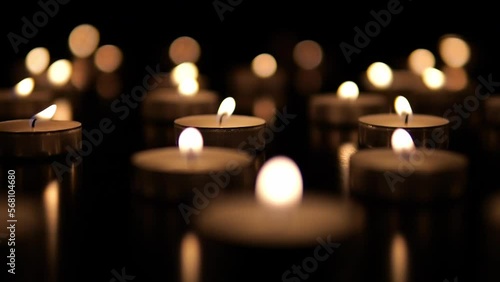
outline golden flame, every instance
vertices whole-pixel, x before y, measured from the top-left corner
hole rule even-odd
[[[338,97],[342,99],[355,100],[359,95],[359,89],[356,83],[352,81],[344,81],[338,88],[337,93]]]
[[[196,128],[192,127],[188,127],[183,130],[179,136],[178,141],[178,146],[181,153],[189,158],[195,157],[199,155],[203,149],[203,138],[201,132]]]
[[[251,66],[253,71],[257,76],[262,78],[266,78],[270,77],[276,73],[277,69],[277,63],[275,59],[272,55],[265,53],[256,56],[252,61]]]
[[[57,109],[57,105],[55,104],[52,105],[41,111],[33,116],[34,119],[51,119],[54,115]]]
[[[411,117],[413,113],[409,101],[403,96],[397,96],[394,102],[394,107],[396,112],[399,116],[406,117],[407,115]]]
[[[198,91],[199,89],[199,85],[197,80],[193,78],[186,78],[182,80],[178,86],[178,90],[181,95],[187,96],[191,96],[195,95]]]
[[[370,83],[376,87],[381,89],[385,89],[389,87],[392,83],[393,79],[393,75],[392,70],[387,64],[380,62],[375,62],[370,65],[367,70],[367,77]]]
[[[236,105],[235,99],[232,97],[226,97],[221,103],[218,109],[217,116],[218,121],[222,116],[224,116],[228,117],[232,115],[235,109]]]
[[[25,78],[16,84],[15,88],[15,92],[16,96],[24,97],[29,96],[32,92],[34,88],[35,84],[35,82],[33,78],[27,77],[29,78]]]
[[[291,159],[285,156],[277,156],[270,159],[264,163],[259,172],[256,179],[256,197],[258,201],[264,204],[272,206],[291,206],[299,204],[302,199],[303,191],[303,182],[301,172],[296,163]]]
[[[184,62],[174,67],[171,73],[171,79],[174,84],[177,85],[181,84],[183,80],[188,79],[193,79],[197,80],[198,78],[199,72],[197,67],[194,63],[188,62]]]
[[[32,49],[26,56],[25,61],[25,65],[27,69],[30,73],[34,75],[38,75],[45,71],[47,68],[50,62],[50,55],[48,49],[44,47],[39,47]]]
[[[393,133],[391,137],[391,144],[393,151],[397,154],[406,154],[410,153],[415,150],[415,146],[413,140],[411,136],[406,130],[402,128],[397,128]]]

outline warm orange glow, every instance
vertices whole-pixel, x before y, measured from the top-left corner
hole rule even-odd
[[[123,55],[121,49],[114,45],[104,45],[99,47],[96,52],[94,58],[94,62],[97,68],[101,71],[108,73],[114,72],[119,68],[122,63],[123,59]]]
[[[443,71],[445,78],[445,86],[444,86],[447,90],[454,91],[459,91],[465,89],[469,83],[469,80],[468,75],[465,69],[464,68],[460,68],[444,67]]]
[[[33,116],[34,119],[51,119],[54,115],[57,109],[57,106],[58,105],[54,104],[50,106]]]
[[[413,114],[412,109],[408,100],[403,96],[397,96],[394,102],[394,107],[397,114],[404,117],[404,116],[408,115],[410,116]]]
[[[71,102],[66,98],[60,98],[56,100],[55,99],[56,110],[54,115],[52,119],[55,120],[72,120],[73,118],[73,111]]]
[[[186,62],[196,63],[199,58],[201,53],[201,49],[199,44],[194,38],[187,36],[181,36],[172,42],[169,48],[169,56],[172,62],[176,65]]]
[[[262,78],[266,78],[270,77],[276,73],[277,69],[277,63],[275,59],[272,55],[265,53],[257,56],[252,60],[251,67],[253,71],[257,76]]]
[[[442,71],[439,70],[435,68],[428,68],[423,71],[422,78],[424,83],[429,89],[433,89],[433,90],[442,88],[445,84],[445,77]]]
[[[25,65],[27,69],[30,73],[34,75],[38,75],[44,72],[47,68],[50,62],[50,54],[47,48],[43,47],[39,47],[32,49],[26,56],[25,61]]]
[[[15,87],[15,92],[16,96],[23,97],[29,96],[32,92],[34,88],[35,84],[35,82],[33,78],[27,77],[29,78],[26,78],[17,83]]]
[[[352,81],[344,81],[339,87],[337,91],[337,96],[342,99],[355,100],[359,95],[359,89],[356,83]]]
[[[48,69],[48,74],[47,72],[49,82],[55,86],[60,86],[64,85],[70,81],[72,74],[72,65],[70,61],[66,59],[60,59],[51,64]]]
[[[435,58],[433,54],[429,50],[425,49],[415,49],[410,55],[408,59],[408,65],[411,71],[416,74],[418,75],[422,75],[423,71],[428,68],[436,66],[435,65]]]
[[[197,80],[199,75],[199,72],[197,67],[194,63],[188,62],[184,62],[174,67],[171,73],[171,81],[172,81],[174,85],[178,85],[185,79],[193,79]]]
[[[440,39],[439,44],[439,53],[441,57],[445,64],[451,67],[464,67],[468,62],[470,58],[471,53],[470,48],[468,44],[465,40],[460,37],[456,35],[445,35]]]
[[[217,120],[219,120],[222,118],[221,117],[225,116],[226,118],[231,116],[233,113],[235,109],[236,105],[235,99],[232,97],[226,97],[221,103],[218,109],[217,116]]]
[[[316,42],[312,40],[303,40],[295,45],[293,52],[293,58],[296,64],[303,69],[307,70],[311,70],[318,67],[321,63],[323,58],[323,51],[320,45]]]
[[[407,242],[404,236],[400,234],[396,234],[392,241],[391,248],[391,278],[391,282],[406,282],[408,279],[408,270],[409,260],[408,247]]]
[[[269,122],[272,121],[276,113],[276,104],[275,100],[271,97],[259,97],[254,100],[252,111],[253,115],[260,117]]]
[[[180,152],[188,158],[192,158],[198,156],[202,152],[203,148],[203,138],[201,132],[196,128],[192,127],[188,127],[181,132],[178,139],[178,145]]]
[[[393,75],[392,70],[387,64],[380,62],[375,62],[368,67],[367,72],[367,77],[370,83],[376,87],[381,89],[385,89],[389,87],[392,83],[393,79]]]
[[[180,255],[181,273],[181,282],[199,282],[200,277],[201,259],[201,245],[199,240],[197,236],[191,232],[187,232],[184,236],[182,240],[180,249],[181,253]]]
[[[86,58],[90,56],[95,52],[97,48],[99,43],[100,37],[99,31],[93,25],[87,24],[81,24],[74,28],[71,32],[69,36],[68,43],[71,53],[75,56],[79,58]]]
[[[301,202],[303,193],[303,182],[300,170],[296,163],[290,158],[283,156],[277,156],[270,159],[264,163],[259,172],[256,179],[256,197],[258,201],[266,205],[284,207],[296,205]]]

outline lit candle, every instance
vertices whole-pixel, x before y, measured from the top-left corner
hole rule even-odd
[[[209,146],[213,146],[235,148],[241,149],[246,146],[252,146],[258,152],[264,151],[265,146],[265,142],[264,138],[259,138],[264,132],[266,125],[266,121],[260,117],[233,114],[237,103],[233,97],[226,97],[220,104],[216,114],[189,115],[175,119],[174,126],[176,137],[187,127],[194,127],[200,130],[203,136],[205,143]]]
[[[30,119],[19,119],[0,122],[0,156],[5,157],[43,157],[54,156],[66,153],[68,149],[77,150],[81,149],[82,129],[81,123],[76,121],[58,120],[51,120],[56,111],[56,105],[52,105],[35,115]]]
[[[158,87],[149,92],[142,104],[142,117],[145,123],[144,133],[147,147],[156,147],[173,146],[178,137],[174,135],[174,120],[181,117],[194,115],[209,114],[215,112],[219,103],[219,96],[217,92],[206,89],[200,89],[197,79],[197,70],[195,65],[190,63],[183,63],[174,71],[176,84],[176,88],[170,87]]]
[[[1,121],[31,117],[33,113],[35,113],[44,109],[51,105],[53,101],[53,95],[50,91],[42,90],[34,90],[35,86],[35,79],[28,77],[17,83],[14,87],[6,89],[0,90],[0,119]]]
[[[419,114],[414,114],[408,100],[402,96],[398,96],[394,101],[394,106],[396,113],[383,113],[367,115],[359,117],[359,148],[391,147],[391,138],[393,133],[396,128],[404,128],[411,134],[418,146],[432,147],[437,148],[448,148],[449,144],[449,120],[438,116]]]
[[[263,165],[256,178],[255,193],[245,193],[238,195],[228,195],[214,199],[203,212],[196,217],[194,229],[199,235],[203,247],[202,254],[203,276],[218,281],[257,281],[265,274],[268,280],[277,280],[292,279],[298,275],[293,269],[294,265],[307,277],[324,278],[320,281],[325,281],[343,273],[343,263],[348,263],[357,256],[343,257],[337,261],[334,257],[337,248],[348,247],[346,242],[352,239],[362,230],[364,223],[364,211],[352,202],[320,194],[305,194],[300,170],[294,161],[284,156],[277,156],[270,159]],[[245,277],[240,279],[241,273],[245,273]],[[213,260],[213,256],[217,256],[219,260]],[[340,246],[344,242],[347,246]]]
[[[454,199],[463,195],[467,184],[468,160],[464,155],[447,150],[432,149],[416,147],[408,131],[402,128],[398,128],[393,131],[391,138],[391,148],[376,148],[357,151],[350,158],[349,178],[351,194],[382,199],[410,201],[432,201],[438,199]]]
[[[233,149],[205,146],[203,138],[198,129],[190,127],[185,129],[180,135],[178,142],[179,146],[149,149],[135,153],[132,157],[132,163],[134,167],[134,175],[133,188],[136,193],[142,195],[146,198],[165,200],[169,202],[191,201],[204,193],[210,194],[202,197],[212,197],[216,194],[235,189],[247,189],[253,185],[253,179],[256,173],[253,167],[251,158],[246,154]]]
[[[387,111],[388,105],[386,97],[380,94],[360,93],[357,84],[351,81],[346,81],[339,86],[336,94],[328,93],[310,96],[310,120],[315,123],[327,124],[338,127],[352,127],[358,125],[358,118],[363,115],[383,112]]]

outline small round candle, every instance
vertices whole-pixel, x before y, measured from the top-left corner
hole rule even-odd
[[[70,148],[77,151],[81,146],[82,136],[82,127],[80,122],[74,121],[39,119],[36,116],[31,119],[23,119],[0,122],[0,156],[5,157],[45,157],[59,155],[65,153]],[[53,109],[51,105],[48,109],[55,111],[55,104]]]
[[[390,142],[392,134],[396,128],[404,128],[411,134],[418,146],[432,147],[437,148],[448,148],[449,142],[449,120],[438,116],[417,114],[413,114],[405,97],[398,96],[395,101],[396,103],[402,100],[404,104],[407,104],[407,111],[403,110],[399,113],[397,104],[396,109],[397,113],[384,113],[367,115],[359,117],[359,148],[388,147],[392,146]]]
[[[454,199],[463,195],[466,187],[468,167],[468,160],[464,155],[447,150],[420,148],[415,148],[408,131],[398,127],[390,138],[394,148],[374,148],[357,151],[350,157],[349,172],[349,184],[351,193],[368,197],[392,200],[404,200],[428,202],[439,199]],[[402,147],[396,147],[395,142],[403,142]]]
[[[357,86],[354,82],[348,81],[340,85],[337,93],[328,93],[313,95],[310,99],[309,112],[311,121],[315,123],[329,124],[335,126],[347,126],[349,127],[358,125],[358,118],[361,116],[376,113],[384,112],[388,109],[388,105],[386,97],[378,94],[364,93],[360,93]]]
[[[200,132],[193,128],[188,128],[180,135],[179,147],[156,148],[137,152],[132,157],[132,163],[135,169],[133,188],[135,192],[151,199],[162,199],[174,202],[185,200],[192,200],[196,195],[193,189],[197,188],[200,193],[208,189],[212,193],[216,190],[217,194],[223,190],[231,191],[235,187],[245,189],[252,186],[255,173],[251,158],[246,154],[233,149],[205,146]],[[192,135],[187,137],[203,141],[192,141],[182,141],[182,137],[186,134]]]
[[[347,242],[352,239],[364,228],[364,214],[362,208],[345,198],[336,198],[323,195],[303,194],[302,180],[299,169],[291,159],[283,156],[277,156],[267,161],[257,175],[255,194],[232,195],[215,199],[196,219],[195,228],[206,249],[202,251],[204,268],[207,272],[206,275],[217,281],[233,281],[240,275],[242,270],[253,269],[258,271],[248,271],[250,277],[245,277],[244,281],[251,281],[264,273],[270,277],[280,278],[295,275],[285,271],[294,264],[299,264],[305,257],[322,252],[327,253],[321,260],[324,267],[314,273],[315,277],[332,278],[343,271],[341,266],[335,264],[336,259],[325,260],[344,242],[349,249]],[[355,257],[352,252],[350,257],[344,257],[344,263]],[[220,259],[213,265],[212,258],[215,254]],[[227,271],[222,271],[219,265],[223,265]],[[328,246],[328,251],[322,248]]]
[[[260,117],[241,115],[232,115],[235,108],[235,101],[231,96],[222,101],[217,114],[212,114],[194,115],[177,118],[174,122],[175,134],[177,138],[186,127],[194,127],[200,130],[203,136],[205,144],[209,146],[225,147],[243,149],[244,146],[253,146],[255,150],[260,151],[264,150],[265,146],[265,142],[264,138],[259,138],[266,126],[266,121]]]

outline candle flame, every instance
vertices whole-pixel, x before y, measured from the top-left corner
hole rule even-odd
[[[407,155],[416,149],[413,140],[411,136],[406,130],[402,128],[397,128],[393,133],[391,137],[391,145],[394,152],[399,155]]]
[[[61,59],[56,61],[49,66],[47,76],[48,74],[48,79],[51,83],[52,84],[56,86],[61,86],[67,83],[70,79],[72,75],[73,67],[70,61],[66,59]]]
[[[185,78],[179,83],[178,88],[179,93],[184,96],[191,96],[195,95],[198,91],[199,90],[199,86],[198,81],[194,78]]]
[[[193,79],[197,80],[199,75],[199,72],[197,67],[194,63],[190,62],[184,62],[174,67],[171,73],[171,79],[174,84],[177,85],[181,84],[185,79]]]
[[[446,65],[450,67],[463,67],[470,61],[471,51],[468,43],[460,36],[452,34],[448,34],[443,36],[439,41],[439,52],[440,56]]]
[[[46,70],[50,62],[50,54],[47,48],[43,47],[39,47],[32,49],[26,56],[25,61],[25,65],[27,69],[30,73],[34,75],[38,75],[40,74]]]
[[[32,117],[29,122],[30,122],[31,127],[34,128],[35,126],[36,121],[39,119],[45,120],[52,119],[53,115],[54,116],[57,109],[57,105],[55,104],[52,105],[41,111],[33,116]]]
[[[29,77],[27,78],[25,78],[16,84],[15,88],[15,92],[16,96],[20,96],[22,97],[29,96],[32,92],[34,88],[35,82],[33,78]]]
[[[277,69],[277,63],[274,57],[271,55],[267,53],[263,53],[258,55],[252,60],[251,67],[255,75],[262,78],[266,78],[270,77],[276,73]]]
[[[385,89],[389,87],[392,83],[393,79],[393,75],[392,70],[387,64],[380,62],[375,62],[368,67],[367,72],[367,77],[371,84],[372,84],[376,87],[381,89]]]
[[[192,127],[188,127],[183,130],[179,136],[178,141],[179,151],[189,159],[196,157],[200,154],[203,148],[203,138],[201,132],[196,128]]]
[[[299,168],[295,162],[286,156],[276,156],[264,163],[259,172],[256,179],[256,197],[258,201],[264,204],[272,206],[292,206],[300,203],[302,199],[303,189],[303,182],[301,173]]]
[[[359,89],[355,82],[351,81],[344,81],[339,87],[337,91],[337,94],[341,99],[354,100],[359,96]]]
[[[394,102],[394,105],[396,113],[400,116],[404,118],[406,124],[412,116],[413,112],[408,100],[403,96],[397,96]]]
[[[220,123],[221,122],[223,117],[230,117],[233,113],[235,109],[236,105],[235,99],[232,97],[226,97],[221,103],[218,109],[217,115],[217,119],[219,122]]]
[[[442,88],[445,84],[446,78],[445,80],[445,76],[443,72],[435,68],[427,68],[423,71],[422,76],[422,78],[425,85],[430,89],[438,89]]]

